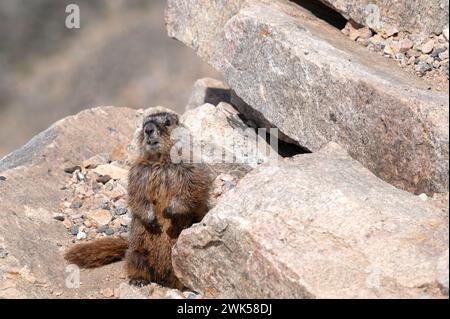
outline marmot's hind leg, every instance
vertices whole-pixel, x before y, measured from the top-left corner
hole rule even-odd
[[[144,250],[135,250],[129,249],[126,254],[126,266],[130,284],[138,286],[143,286],[149,284],[152,280],[154,276],[154,269],[149,265],[148,260],[148,251]]]

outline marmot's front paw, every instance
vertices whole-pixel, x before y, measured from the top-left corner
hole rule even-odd
[[[139,287],[143,287],[151,283],[147,280],[143,279],[130,279],[129,284],[135,286]]]
[[[147,223],[146,227],[150,232],[155,233],[160,233],[161,231],[161,226],[156,220],[152,220]]]
[[[156,219],[140,219],[141,223],[147,230],[148,231],[154,233],[160,233],[161,231],[161,226],[157,221]]]

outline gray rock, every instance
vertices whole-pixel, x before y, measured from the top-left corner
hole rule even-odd
[[[195,132],[192,137],[194,144],[194,155],[203,162],[211,164],[224,163],[246,165],[254,167],[266,161],[272,160],[276,161],[279,157],[277,147],[272,148],[267,144],[266,139],[259,136],[253,128],[249,128],[241,119],[237,110],[227,103],[221,102],[216,106],[209,104],[205,104],[192,110],[187,111],[181,118],[181,122],[188,128],[190,132]],[[275,137],[272,141],[272,145],[276,145],[278,141]]]
[[[176,274],[186,286],[208,298],[444,298],[448,289],[448,217],[439,209],[411,194],[393,187],[379,179],[335,145],[335,143],[316,153],[300,155],[283,161],[276,165],[263,165],[246,175],[235,188],[226,193],[201,222],[182,232],[173,250],[173,263]]]
[[[111,178],[109,175],[101,175],[97,177],[96,181],[99,183],[105,184],[112,179]]]
[[[79,166],[69,166],[71,167],[64,168],[64,172],[66,173],[73,174],[75,171],[80,170],[81,170],[81,167]]]
[[[80,201],[76,200],[72,202],[71,207],[71,208],[78,209],[82,207],[83,203]]]
[[[228,84],[259,116],[300,145],[314,152],[330,141],[338,142],[356,159],[378,176],[400,188],[419,193],[448,190],[449,94],[430,91],[425,83],[400,69],[394,61],[388,61],[353,42],[338,40],[344,37],[339,31],[314,17],[294,4],[282,1],[224,1],[212,3],[207,0],[169,0],[166,17],[169,35],[192,47],[198,55],[222,72]],[[245,112],[236,105],[239,111],[248,119],[254,119]]]
[[[119,233],[124,233],[128,232],[128,227],[126,226],[120,226],[116,228],[116,231]]]
[[[231,89],[227,85],[220,81],[215,79],[209,78],[203,78],[197,80],[194,84],[191,95],[188,102],[186,106],[186,111],[202,105],[207,103],[217,105],[221,102],[225,102],[230,103],[230,93]]]
[[[446,51],[446,49],[442,48],[438,48],[434,50],[433,51],[431,55],[430,53],[430,56],[435,58],[439,56],[442,53]]]
[[[111,235],[114,234],[114,229],[108,227],[105,231],[104,233],[107,235]]]
[[[120,216],[125,214],[129,211],[128,210],[125,206],[124,208],[114,208],[113,210],[113,214],[117,216]]]
[[[70,231],[72,235],[77,235],[79,231],[78,226],[74,224],[75,225],[73,225],[70,227]]]
[[[6,248],[0,247],[0,258],[6,258],[8,255],[9,254]]]
[[[449,58],[449,54],[448,50],[439,54],[439,58],[441,61],[448,60]]]
[[[65,218],[64,214],[58,213],[57,213],[53,215],[53,218],[56,220],[60,221],[64,221],[65,219]]]
[[[398,27],[400,31],[406,31],[410,33],[421,33],[425,35],[429,35],[433,33],[440,34],[444,25],[448,25],[449,13],[449,4],[448,0],[419,0],[415,1],[405,0],[394,1],[388,0],[372,0],[368,1],[352,0],[320,0],[345,16],[354,20],[359,23],[370,27],[378,32],[390,25]]]
[[[432,66],[430,64],[421,61],[421,62],[418,63],[415,69],[422,74],[426,74],[425,73],[432,70]]]
[[[109,227],[110,226],[105,225],[103,226],[101,226],[96,229],[96,232],[99,233],[105,233],[106,231]]]

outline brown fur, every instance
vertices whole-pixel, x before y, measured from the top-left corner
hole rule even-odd
[[[84,268],[94,268],[113,262],[121,260],[125,255],[126,249],[128,248],[128,244],[126,240],[122,238],[102,238],[94,242],[79,244],[71,248],[65,255],[65,259],[71,263]]]
[[[133,216],[128,247],[125,255],[127,272],[132,284],[144,284],[152,281],[167,286],[181,289],[183,286],[174,273],[171,261],[171,250],[182,230],[201,220],[206,212],[210,181],[208,173],[202,164],[182,163],[173,163],[169,156],[173,143],[170,138],[171,131],[178,126],[178,118],[175,114],[167,113],[159,113],[148,116],[144,120],[143,127],[138,138],[141,149],[141,155],[134,163],[129,171],[128,194],[128,203]],[[116,257],[123,253],[123,246],[118,246],[116,250],[100,241],[76,246],[66,254],[66,258],[70,261],[81,266],[88,265],[98,266],[114,261]]]

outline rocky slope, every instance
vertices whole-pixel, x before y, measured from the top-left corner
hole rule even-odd
[[[177,275],[188,289],[182,292],[153,285],[139,289],[128,286],[120,263],[80,272],[81,286],[73,287],[74,272],[62,259],[62,251],[75,243],[107,236],[127,236],[130,213],[126,204],[127,169],[136,152],[134,140],[144,113],[159,111],[161,107],[139,110],[109,107],[91,109],[59,121],[18,150],[0,160],[0,297],[155,298],[282,298],[448,298],[449,283],[448,162],[448,94],[432,90],[421,80],[355,43],[308,11],[289,1],[239,0],[213,3],[200,0],[169,0],[167,14],[169,33],[194,48],[199,55],[223,73],[229,84],[208,78],[196,81],[181,121],[194,137],[193,145],[204,150],[199,158],[207,163],[214,181],[207,215],[201,222],[182,232],[173,250],[172,260]],[[258,136],[255,127],[279,128],[279,135]]]
[[[107,236],[127,236],[130,216],[126,203],[127,172],[130,162],[136,154],[133,138],[145,112],[161,111],[161,107],[150,109],[146,111],[112,107],[100,107],[85,111],[59,121],[18,150],[0,160],[0,297],[7,298],[138,298],[194,298],[196,294],[168,289],[155,285],[141,289],[129,287],[120,262],[101,269],[82,270],[80,276],[81,286],[73,288],[69,283],[72,274],[62,257],[63,252],[70,244]],[[218,132],[232,128],[231,123],[245,128],[233,107],[222,101],[216,106],[206,103],[182,117],[183,122],[198,138],[198,143],[211,149],[226,147],[218,144],[215,138]],[[214,189],[211,195],[210,205],[215,206],[218,197],[231,188],[255,165],[266,160],[256,153],[244,163],[223,164],[210,157],[203,159],[208,160],[214,180]],[[233,140],[243,146],[245,136],[236,133]],[[227,149],[237,155],[240,149]],[[194,90],[193,95],[200,95]]]

